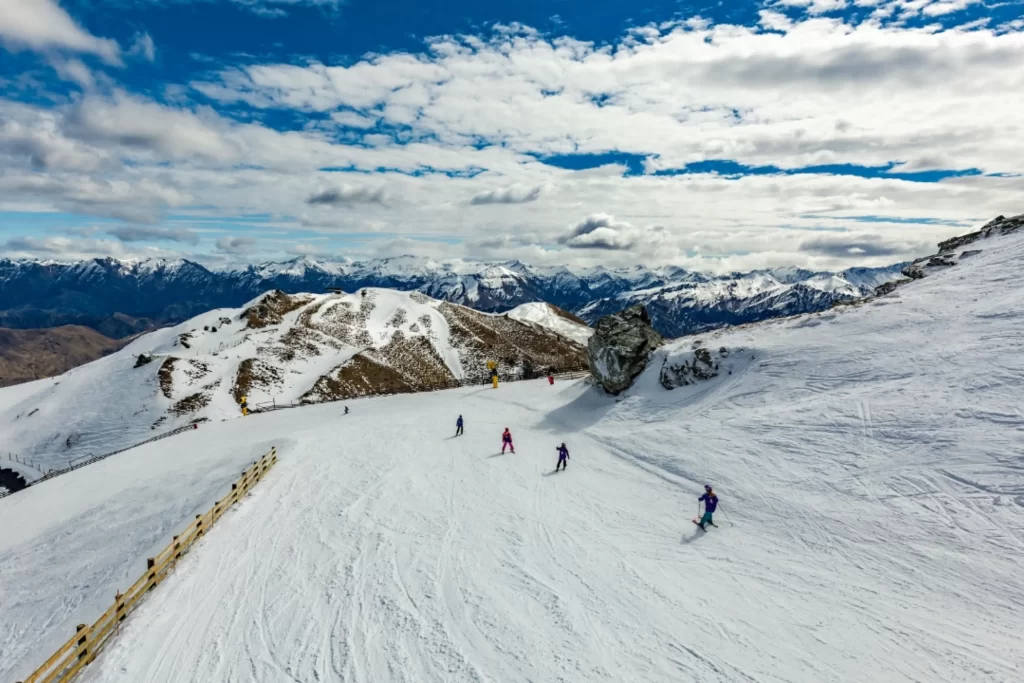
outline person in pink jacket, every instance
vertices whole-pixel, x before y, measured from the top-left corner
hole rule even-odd
[[[503,433],[502,438],[502,454],[504,454],[507,446],[510,449],[512,454],[515,454],[514,445],[513,446],[512,436],[509,429],[506,427]]]

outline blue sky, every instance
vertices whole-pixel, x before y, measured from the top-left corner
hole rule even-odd
[[[1002,213],[1020,213],[1024,146],[1019,114],[1024,98],[1024,4],[965,0],[795,0],[721,3],[576,1],[383,3],[358,0],[0,0],[0,256],[69,259],[109,255],[121,258],[185,257],[218,264],[309,256],[357,259],[411,253],[430,257],[605,265],[670,263],[709,271],[784,265],[829,268],[893,262],[928,252],[934,243]]]

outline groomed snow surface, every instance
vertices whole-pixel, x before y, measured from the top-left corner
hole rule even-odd
[[[971,260],[859,307],[701,336],[706,346],[728,348],[732,374],[668,392],[657,383],[660,361],[690,351],[692,338],[665,349],[630,393],[617,402],[578,382],[531,382],[352,402],[348,416],[334,403],[223,422],[130,452],[0,501],[0,680],[25,674],[89,615],[64,605],[81,593],[111,596],[144,547],[164,545],[173,519],[180,527],[219,494],[252,453],[277,443],[281,462],[242,504],[228,514],[126,623],[121,635],[84,675],[90,683],[341,681],[505,681],[1014,682],[1024,680],[1024,410],[1024,303],[1019,276],[1024,239],[987,240]],[[713,529],[705,534],[690,523],[704,482],[712,482],[723,500]],[[555,447],[564,440],[572,453],[568,471],[554,475]],[[500,455],[499,434],[508,425],[518,453]],[[112,529],[103,513],[147,512]],[[459,413],[466,419],[466,436],[451,438]],[[68,513],[57,515],[46,506],[59,499]]]

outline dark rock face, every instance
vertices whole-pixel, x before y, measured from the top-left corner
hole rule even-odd
[[[601,318],[595,326],[595,332],[588,342],[588,355],[591,371],[607,393],[618,394],[627,389],[644,370],[654,350],[663,342],[663,338],[653,329],[649,315],[642,304],[637,304],[618,313]]]
[[[723,346],[716,352],[698,345],[689,358],[674,359],[670,363],[667,358],[660,372],[659,380],[663,387],[670,390],[708,380],[720,375],[721,362],[729,356],[729,350]]]
[[[876,295],[886,294],[907,281],[921,279],[938,270],[955,266],[961,260],[981,253],[982,249],[965,250],[961,252],[963,247],[985,239],[1013,233],[1024,227],[1024,214],[1011,218],[1000,216],[988,223],[978,231],[949,239],[938,244],[939,253],[919,259],[902,269],[902,274],[909,279],[886,284],[876,290]]]
[[[134,368],[138,368],[148,364],[153,361],[152,355],[147,353],[141,353],[137,358]]]

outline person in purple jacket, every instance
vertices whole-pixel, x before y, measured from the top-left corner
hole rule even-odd
[[[710,484],[705,484],[705,494],[700,497],[698,502],[704,502],[705,506],[705,511],[698,525],[701,529],[706,531],[705,524],[713,524],[713,514],[717,508],[719,500],[712,488]]]

